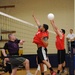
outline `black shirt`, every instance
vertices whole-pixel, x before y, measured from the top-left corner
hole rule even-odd
[[[6,50],[8,50],[10,56],[11,55],[18,55],[19,54],[18,50],[19,52],[19,44],[20,40],[16,39],[15,41],[7,41],[9,42],[5,43],[4,48]]]

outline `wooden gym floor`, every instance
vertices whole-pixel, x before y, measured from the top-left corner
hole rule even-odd
[[[26,73],[24,69],[22,70],[17,71],[17,74],[15,75],[26,75]],[[36,70],[35,68],[30,70],[32,74],[33,73],[34,74]],[[61,75],[67,75],[68,71],[68,69],[66,69],[67,72]],[[9,73],[4,73],[6,74],[2,74],[5,75],[9,75]],[[57,71],[57,68],[54,68],[54,71]],[[49,69],[46,74],[50,74],[49,71]],[[37,74],[40,75],[40,72]]]

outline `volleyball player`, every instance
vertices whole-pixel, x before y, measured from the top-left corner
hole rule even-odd
[[[56,75],[56,74],[53,70],[50,63],[47,61],[47,49],[49,36],[48,29],[48,25],[46,24],[41,25],[40,23],[34,15],[35,14],[32,15],[38,27],[38,31],[35,35],[33,39],[33,44],[34,42],[37,46],[38,50],[37,50],[38,64],[40,64],[41,71],[41,75],[44,75],[44,69],[43,64],[44,64],[49,68],[51,75]]]
[[[2,51],[2,54],[6,57],[7,55],[5,50],[8,50],[9,54],[9,56],[13,57],[12,58],[5,58],[5,62],[6,61],[11,63],[12,71],[11,75],[16,75],[17,69],[19,65],[23,64],[24,65],[26,69],[27,75],[33,75],[31,74],[29,68],[30,70],[29,65],[29,60],[25,58],[21,57],[18,57],[19,53],[19,44],[21,44],[21,46],[24,42],[24,40],[20,40],[16,39],[15,35],[11,33],[11,34],[8,35],[9,41],[7,43],[6,42]]]
[[[56,36],[56,46],[58,53],[57,52],[58,58],[58,68],[57,75],[60,75],[60,71],[65,69],[65,44],[64,46],[65,38],[65,30],[63,29],[59,30],[56,25],[54,21],[55,20],[52,20],[50,21],[52,26],[54,30],[57,35]],[[62,67],[63,67],[63,68],[62,69]]]

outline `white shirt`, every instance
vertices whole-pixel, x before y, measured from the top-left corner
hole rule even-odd
[[[75,38],[75,34],[73,32],[72,34],[68,34],[67,37],[67,38],[72,39],[74,39]]]

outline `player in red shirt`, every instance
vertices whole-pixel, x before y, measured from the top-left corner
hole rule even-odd
[[[43,24],[41,27],[40,23],[34,15],[32,15],[34,19],[37,24],[38,28],[38,32],[36,34],[33,39],[33,44],[34,42],[37,46],[38,50],[37,50],[38,64],[40,64],[41,71],[41,75],[44,75],[44,69],[43,64],[45,64],[50,70],[51,75],[56,75],[56,74],[53,70],[50,63],[47,61],[47,48],[48,44],[49,34],[47,30],[48,30],[48,25],[47,24]]]
[[[60,75],[60,71],[65,69],[65,47],[64,43],[65,39],[65,30],[63,29],[60,30],[60,32],[56,25],[54,21],[55,20],[52,20],[50,21],[52,26],[54,30],[57,35],[56,36],[56,42],[55,42],[58,53],[57,56],[58,54],[58,68],[57,75]]]

